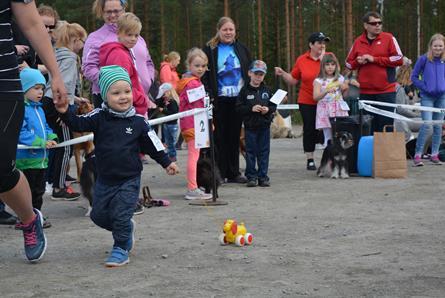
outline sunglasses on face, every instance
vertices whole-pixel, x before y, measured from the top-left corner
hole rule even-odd
[[[54,30],[56,26],[54,25],[45,25],[45,27],[46,27],[48,31],[53,31]]]
[[[374,22],[367,22],[367,24],[374,26],[382,25],[384,23],[381,21],[376,21]]]

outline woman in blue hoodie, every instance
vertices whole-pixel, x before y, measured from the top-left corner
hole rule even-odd
[[[411,78],[414,85],[420,90],[421,100],[421,106],[445,109],[445,37],[441,34],[434,34],[429,41],[427,53],[419,57],[415,65]],[[438,165],[442,164],[441,163],[438,156],[442,133],[442,124],[434,124],[433,127],[431,163]],[[430,124],[423,124],[419,132],[416,147],[414,161],[414,166],[424,166],[421,160],[421,156],[425,142],[426,137]],[[444,113],[431,112],[427,111],[422,111],[422,120],[444,120]]]

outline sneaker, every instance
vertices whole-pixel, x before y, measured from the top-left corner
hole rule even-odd
[[[307,170],[313,170],[313,171],[317,170],[316,165],[315,167],[315,163],[313,159],[308,159],[307,162]]]
[[[248,182],[248,179],[244,176],[240,175],[234,178],[227,179],[227,183],[235,183],[244,184]]]
[[[413,161],[414,166],[417,167],[424,166],[424,164],[421,159],[421,156],[417,154],[416,154]]]
[[[45,217],[43,217],[43,226],[42,224],[43,229],[50,228],[52,225],[50,221]]]
[[[128,252],[125,250],[119,247],[113,247],[109,257],[108,258],[105,262],[105,266],[108,267],[119,267],[125,265],[129,263],[129,259]]]
[[[32,262],[36,262],[40,260],[43,256],[46,250],[47,245],[47,241],[43,231],[43,217],[40,211],[36,209],[34,209],[36,216],[34,220],[30,223],[26,225],[20,222],[16,224],[17,228],[23,231],[24,239],[25,254],[28,261]]]
[[[133,214],[135,215],[139,215],[144,213],[144,207],[139,201],[136,205],[135,210],[134,208],[134,212]]]
[[[130,220],[131,224],[131,236],[127,243],[127,251],[130,252],[131,252],[134,247],[135,239],[135,232],[136,224],[133,218]]]
[[[270,181],[268,180],[260,180],[259,182],[259,186],[262,187],[270,187]]]
[[[248,187],[255,187],[257,184],[256,180],[254,179],[250,180],[249,180],[246,185]]]
[[[15,225],[17,221],[17,217],[4,210],[0,212],[0,225]]]
[[[51,199],[55,201],[65,200],[66,201],[72,201],[76,200],[80,197],[80,193],[74,192],[74,191],[71,187],[67,187],[63,189],[61,189],[58,191],[53,190]]]
[[[432,155],[430,160],[433,164],[438,165],[442,165],[442,163],[439,158],[438,154],[433,154],[435,155]]]
[[[53,187],[52,189],[52,184],[51,184],[47,182],[46,181],[45,189],[45,193],[52,193]]]
[[[210,199],[212,198],[212,194],[208,194],[203,192],[201,189],[197,188],[193,190],[188,190],[185,195],[185,199],[190,200],[201,199]]]
[[[77,179],[74,178],[67,174],[65,180],[67,183],[74,183],[78,182]]]

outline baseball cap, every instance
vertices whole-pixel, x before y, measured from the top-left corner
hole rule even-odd
[[[251,65],[249,70],[253,72],[257,72],[258,71],[262,72],[266,74],[267,72],[267,66],[265,62],[261,60],[254,60]]]
[[[160,85],[158,93],[156,97],[156,99],[158,99],[162,97],[166,92],[172,90],[173,88],[172,84],[168,83],[162,83],[164,84]]]
[[[322,41],[329,42],[331,39],[328,37],[322,32],[314,32],[309,36],[308,40],[310,43],[314,43],[318,41]]]

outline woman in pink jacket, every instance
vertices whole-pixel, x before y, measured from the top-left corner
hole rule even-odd
[[[100,107],[102,102],[98,85],[99,67],[99,49],[105,43],[117,41],[117,20],[125,11],[127,4],[127,0],[95,0],[93,4],[93,10],[98,18],[102,18],[105,23],[101,28],[89,34],[84,46],[82,61],[82,70],[85,78],[92,82],[92,90],[94,103],[95,107]],[[139,36],[136,44],[132,51],[134,57],[137,70],[144,93],[147,94],[154,79],[154,65],[148,50],[145,40]],[[156,106],[149,100],[149,109]]]
[[[171,51],[169,54],[164,56],[164,60],[165,61],[161,62],[159,75],[161,84],[166,83],[170,83],[176,91],[178,80],[179,82],[179,76],[176,69],[180,62],[180,54],[175,51]]]

